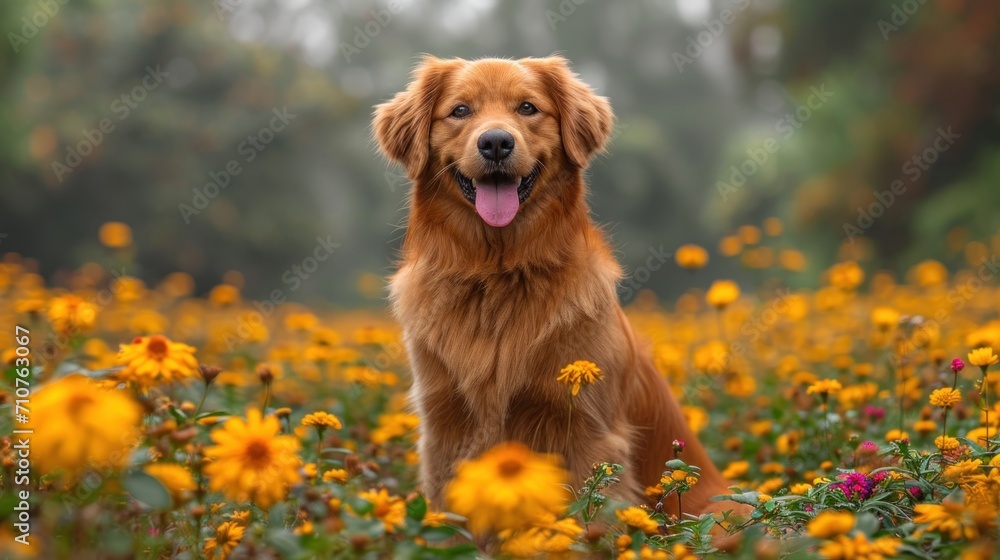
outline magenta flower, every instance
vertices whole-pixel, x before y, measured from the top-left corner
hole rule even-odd
[[[951,363],[951,368],[956,374],[963,370],[966,364],[959,358],[954,358]]]

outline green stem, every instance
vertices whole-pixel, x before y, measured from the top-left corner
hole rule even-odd
[[[270,399],[271,388],[271,384],[268,382],[265,386],[265,394],[261,411],[262,414],[266,414],[266,409]]]
[[[991,449],[990,434],[990,427],[989,414],[990,410],[989,395],[989,388],[987,374],[988,366],[982,366],[983,379],[982,384],[982,392],[985,408],[986,445],[985,446],[988,453]]]
[[[197,406],[194,415],[195,419],[200,412],[206,399],[208,392],[209,392],[210,384],[206,382],[203,394]]]

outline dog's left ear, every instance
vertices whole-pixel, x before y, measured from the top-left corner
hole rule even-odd
[[[373,127],[375,140],[383,153],[391,160],[404,165],[410,178],[415,180],[427,167],[430,155],[430,131],[434,107],[442,87],[445,76],[454,66],[454,62],[426,56],[413,71],[411,81],[405,90],[396,94],[391,100],[375,106]]]
[[[525,59],[520,62],[526,66],[533,69],[540,74],[558,107],[563,148],[570,162],[579,167],[586,167],[591,156],[596,152],[603,151],[612,131],[614,120],[613,112],[607,98],[596,95],[590,87],[581,81],[571,70],[566,59],[557,56],[538,59]]]

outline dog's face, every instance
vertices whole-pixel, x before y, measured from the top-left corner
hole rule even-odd
[[[446,181],[443,196],[475,213],[489,226],[501,228],[513,222],[520,209],[534,199],[540,190],[561,188],[559,177],[567,171],[585,167],[594,152],[602,149],[611,131],[613,119],[609,103],[576,78],[561,57],[513,60],[486,59],[477,61],[425,59],[415,71],[412,83],[392,100],[376,108],[374,132],[381,149],[392,159],[402,163],[418,187],[435,188],[438,181]]]

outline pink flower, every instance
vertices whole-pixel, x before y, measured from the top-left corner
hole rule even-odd
[[[951,363],[951,368],[956,374],[964,369],[965,363],[959,358],[954,358]]]

